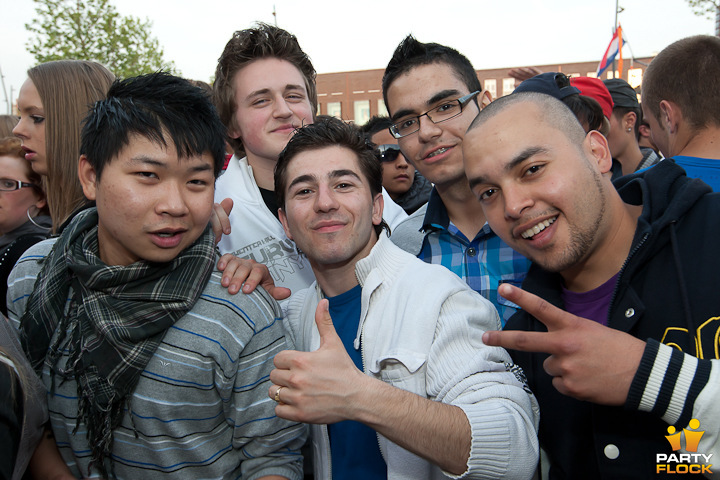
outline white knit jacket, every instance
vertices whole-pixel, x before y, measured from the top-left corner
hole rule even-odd
[[[484,345],[481,340],[483,331],[500,329],[499,317],[491,303],[469,288],[465,282],[444,267],[425,263],[394,245],[384,234],[368,256],[356,263],[355,272],[362,289],[361,315],[355,347],[362,345],[365,373],[388,383],[432,400],[458,406],[465,412],[472,430],[472,446],[466,472],[458,478],[530,478],[536,469],[538,457],[537,431],[539,412],[535,398],[518,378],[517,371],[505,350]],[[286,333],[299,350],[310,351],[318,349],[320,340],[314,318],[316,307],[323,295],[315,282],[310,288],[297,293],[290,299],[285,325]],[[378,434],[378,440],[388,468],[388,479],[439,479],[451,476],[437,467],[402,448]],[[329,442],[326,425],[314,425],[312,429],[316,479],[331,479]]]

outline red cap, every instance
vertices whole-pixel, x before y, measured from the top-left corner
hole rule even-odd
[[[581,94],[592,98],[600,104],[604,115],[608,119],[610,119],[614,105],[611,94],[605,84],[599,78],[585,77],[570,77],[570,84],[580,89]]]

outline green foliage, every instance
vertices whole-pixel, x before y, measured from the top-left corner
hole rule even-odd
[[[169,71],[178,74],[173,62],[166,62],[163,58],[163,51],[157,39],[150,34],[152,23],[147,19],[143,20],[130,16],[121,16],[108,0],[33,0],[36,5],[37,17],[24,27],[34,35],[26,46],[38,63],[63,59],[93,60],[103,64],[117,76],[121,78],[162,70]]]
[[[686,0],[688,4],[692,9],[695,14],[699,16],[706,16],[707,18],[714,19],[717,13],[720,8],[720,0]]]

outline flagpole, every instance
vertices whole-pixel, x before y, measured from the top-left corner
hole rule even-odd
[[[614,29],[613,33],[617,30],[618,22],[619,4],[619,0],[616,0],[615,13]]]
[[[618,23],[618,15],[620,11],[619,2],[619,0],[616,0],[615,11],[615,17],[613,34],[617,33]],[[612,72],[613,70],[613,77],[614,79],[617,71],[617,63],[616,59],[613,59]],[[622,72],[620,72],[620,77],[622,77]]]
[[[7,105],[7,114],[12,114],[12,106],[11,102],[12,98],[12,85],[11,88],[11,97],[9,100],[7,95],[7,91],[5,87],[5,83],[4,79],[5,77],[2,72],[1,67],[0,69],[0,80],[2,87],[2,93],[3,91],[5,101]]]

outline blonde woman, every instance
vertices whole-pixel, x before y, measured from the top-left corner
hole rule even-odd
[[[115,76],[99,63],[79,60],[60,60],[40,64],[28,70],[28,78],[22,86],[17,101],[21,120],[12,132],[21,139],[25,157],[31,164],[35,172],[46,177],[46,191],[51,216],[53,220],[53,234],[79,208],[86,203],[77,175],[77,163],[79,156],[80,134],[83,120],[94,103],[104,98]]]

